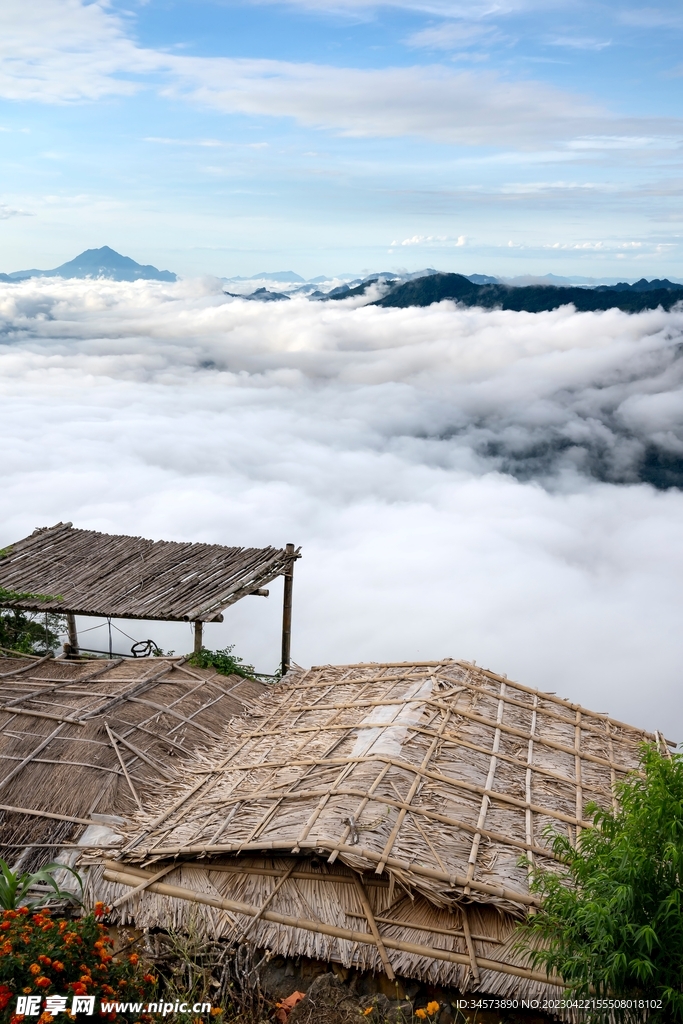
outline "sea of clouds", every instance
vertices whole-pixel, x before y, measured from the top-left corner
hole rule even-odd
[[[271,305],[229,298],[215,279],[164,284],[47,279],[0,286],[0,427],[2,434],[0,546],[57,521],[113,532],[248,545],[300,543],[304,557],[296,564],[293,656],[299,664],[460,657],[683,740],[683,714],[679,697],[683,561],[683,313],[576,313],[570,308],[539,314],[460,309],[448,302],[426,309],[380,309],[351,301],[318,303],[299,297]],[[237,652],[266,672],[278,663],[280,588],[274,583],[270,599],[248,598],[227,612],[225,624],[206,627],[209,646],[237,643]],[[130,633],[184,651],[192,642],[186,625],[119,624]],[[107,645],[101,628],[90,633],[95,647]],[[114,646],[130,647],[117,632]]]

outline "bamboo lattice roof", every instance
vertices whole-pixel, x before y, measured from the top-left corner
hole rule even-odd
[[[528,870],[519,857],[554,864],[545,829],[549,825],[567,831],[572,838],[589,825],[584,809],[588,801],[611,807],[614,783],[637,766],[642,740],[664,743],[659,737],[463,662],[449,660],[436,663],[326,667],[292,671],[242,723],[158,790],[160,813],[138,819],[123,857],[129,861],[253,852],[315,852],[361,871],[388,872],[438,906],[463,898],[494,903],[520,913],[535,901],[528,888]]]
[[[516,924],[537,903],[528,883],[533,865],[558,870],[546,827],[567,831],[573,843],[587,826],[586,803],[615,806],[615,783],[638,767],[641,742],[649,741],[668,751],[664,739],[468,663],[449,660],[437,662],[327,666],[293,670],[218,741],[155,787],[156,809],[137,815],[124,830],[124,845],[91,876],[93,898],[104,898],[121,918],[146,928],[201,928],[211,938],[239,936],[281,955],[335,961],[348,967],[410,977],[505,998],[558,998],[563,982],[534,969],[520,948]]]
[[[150,786],[153,779],[170,779],[172,766],[181,766],[198,748],[207,750],[221,738],[229,721],[254,703],[264,690],[266,684],[236,676],[228,677],[186,664],[187,658],[92,659],[75,662],[50,658],[5,658],[0,658],[0,845],[5,858],[7,847],[17,850],[35,846],[37,858],[46,861],[44,843],[52,848],[78,841],[88,825],[98,825],[98,815],[125,817],[138,807],[151,809]]]
[[[72,523],[59,523],[52,527],[42,528],[0,552],[0,587],[16,592],[54,598],[47,601],[30,597],[6,603],[24,610],[66,612],[87,615],[171,621],[221,621],[223,609],[259,589],[287,571],[298,554],[275,548],[242,548],[211,544],[158,541],[73,528]]]

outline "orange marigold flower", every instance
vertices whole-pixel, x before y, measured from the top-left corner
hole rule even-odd
[[[36,979],[36,985],[43,988],[49,987],[51,984],[51,980],[45,976],[41,976]]]
[[[102,916],[105,912],[105,905],[103,901],[98,901],[95,903],[94,912],[95,916],[98,917]]]
[[[415,1015],[419,1018],[421,1019],[425,1019],[427,1017],[427,1013],[425,1009],[421,1008],[420,1008],[415,1011]]]
[[[120,987],[126,987],[128,983],[126,979],[120,979],[118,983],[119,988]]]
[[[64,965],[61,961],[57,960],[53,960],[52,965],[53,969],[59,972],[64,970]]]
[[[10,1024],[21,1024],[25,1018],[25,1014],[14,1014],[10,1019]]]
[[[43,924],[45,919],[41,913],[36,913],[38,914],[33,915],[32,919],[34,923],[38,924],[39,926]]]
[[[114,995],[115,991],[111,986],[107,985],[103,985],[101,989],[102,993],[103,993],[107,995]]]
[[[42,932],[47,932],[51,930],[55,927],[54,922],[51,922],[51,921],[44,924],[41,929]]]
[[[11,941],[6,941],[0,948],[0,953],[6,955],[12,953],[13,948]]]
[[[148,973],[143,976],[143,980],[149,983],[155,983],[157,979],[153,974],[149,973]]]
[[[221,1015],[223,1011],[222,1008],[218,1007],[213,1007],[211,1010],[211,1014],[212,1016],[216,1016]]]
[[[11,926],[11,921],[7,920],[0,924],[0,930],[4,930],[3,931],[7,930],[12,927]]]
[[[89,974],[84,974],[79,978],[79,982],[83,984],[84,986],[88,984],[92,984],[92,979]]]
[[[23,905],[20,909],[19,907],[18,913],[24,915],[28,915],[29,911],[28,907],[24,906]]]
[[[433,1015],[439,1010],[440,1006],[439,1002],[435,1001],[430,1001],[427,1005],[427,1011],[428,1015]]]
[[[27,986],[22,989],[22,993],[28,994],[32,992],[32,986]]]
[[[55,1019],[48,1011],[44,1011],[38,1019],[38,1024],[50,1024]]]
[[[46,954],[42,954],[38,956],[38,962],[48,966],[52,963],[51,958],[45,955]]]
[[[58,927],[60,932],[64,932],[68,927],[68,922],[63,920],[59,922]]]
[[[136,953],[134,953],[129,956],[129,961],[133,966],[137,965],[137,964],[139,960],[139,955]]]
[[[37,963],[32,963],[29,968],[29,972],[34,975],[39,975],[41,972],[41,966]]]

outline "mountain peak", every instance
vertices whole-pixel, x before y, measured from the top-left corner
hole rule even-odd
[[[176,280],[176,274],[166,270],[161,271],[151,265],[141,265],[131,258],[120,254],[107,245],[96,249],[87,249],[73,259],[52,270],[30,270],[14,272],[3,277],[13,281],[23,280],[33,277],[60,277],[68,279],[93,277],[120,281],[153,280],[172,282]]]

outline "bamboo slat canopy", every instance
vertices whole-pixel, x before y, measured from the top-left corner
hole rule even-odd
[[[74,529],[71,523],[59,523],[53,527],[42,528],[0,552],[0,587],[15,592],[53,598],[46,601],[30,597],[4,603],[29,611],[69,612],[80,615],[172,621],[221,621],[223,609],[291,570],[292,563],[299,553],[275,548],[245,548],[208,544],[148,540],[143,538],[105,534],[90,530]]]
[[[133,891],[127,911],[140,927],[187,925],[196,904],[203,905],[205,930],[216,936],[246,933],[255,943],[286,955],[309,956],[374,970],[505,995],[548,994],[558,982],[535,974],[515,948],[514,924],[536,904],[528,879],[534,864],[557,870],[546,826],[567,833],[573,843],[588,826],[586,803],[614,807],[616,782],[638,767],[640,744],[646,739],[668,752],[664,739],[470,664],[449,659],[439,662],[329,666],[293,670],[217,742],[165,781],[154,782],[156,810],[137,815],[125,830],[126,844],[104,870],[108,902]]]
[[[200,748],[206,749],[219,741],[230,720],[253,704],[266,688],[263,683],[237,676],[228,677],[186,664],[187,658],[93,659],[76,662],[59,659],[2,657],[0,661],[0,855],[7,859],[28,850],[36,862],[50,860],[60,847],[79,842],[89,826],[101,825],[103,816],[124,818],[137,809],[156,806],[149,801],[151,780],[171,778],[171,765],[180,766]]]

